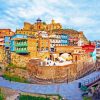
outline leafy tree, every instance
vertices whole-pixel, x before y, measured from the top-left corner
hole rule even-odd
[[[46,25],[46,22],[43,22],[44,25]]]

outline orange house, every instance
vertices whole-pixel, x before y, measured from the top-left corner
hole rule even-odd
[[[15,34],[13,33],[15,32],[11,31],[11,29],[0,29],[0,37],[9,36],[11,36]]]

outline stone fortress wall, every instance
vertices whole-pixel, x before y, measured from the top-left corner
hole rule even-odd
[[[35,67],[31,68],[29,72],[34,73],[32,75],[36,77],[36,78],[45,79],[56,79],[67,78],[71,78],[69,79],[74,78],[75,75],[76,77],[76,71],[77,73],[76,66],[75,64],[69,64],[71,65],[59,66],[44,66],[36,67],[34,66]]]
[[[67,80],[68,82],[76,79],[82,77],[82,75],[83,75],[90,72],[91,70],[92,72],[95,68],[95,64],[92,60],[91,62],[87,61],[86,62],[82,62],[74,63],[69,65],[61,66],[28,66],[29,74],[30,72],[31,76],[36,78],[46,80],[51,79],[53,81],[58,80],[62,80],[63,78],[63,82],[65,79],[65,81]]]

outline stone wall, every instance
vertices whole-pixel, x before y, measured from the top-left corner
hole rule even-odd
[[[96,70],[100,70],[100,61],[97,60],[96,63]]]
[[[94,70],[95,70],[96,64],[95,66],[95,61],[94,61],[91,59],[92,60],[88,59],[84,61],[78,61],[77,64],[77,78],[79,78]]]
[[[18,67],[26,67],[26,63],[29,61],[30,57],[30,55],[20,55],[15,53],[11,53],[11,63],[12,63]]]
[[[20,55],[13,52],[11,54],[11,63],[12,63],[18,67],[26,67],[29,60],[35,58],[31,55],[33,54],[24,55]],[[43,52],[40,53],[39,51],[37,54],[37,57],[41,59],[45,59],[47,56],[47,58],[50,57],[50,53],[48,52],[43,53],[45,52],[41,53]]]
[[[61,66],[29,66],[27,65],[30,76],[33,76],[39,79],[65,79],[65,78],[69,80],[70,81],[72,81],[73,80],[81,77],[94,70],[95,70],[95,62],[92,62],[94,61],[87,59],[89,60],[84,61],[80,61],[79,63],[79,61],[69,65]]]
[[[28,79],[29,77],[28,71],[26,69],[18,68],[13,68],[11,69],[10,70],[10,74],[14,76],[18,76],[22,78]]]
[[[0,63],[6,66],[7,64],[7,58],[5,53],[4,48],[3,46],[0,46]]]
[[[76,76],[76,65],[74,64],[69,64],[71,65],[59,66],[40,66],[42,67],[38,66],[32,66],[34,67],[30,66],[32,67],[28,66],[29,73],[32,73],[32,75],[38,78],[43,79],[53,79],[68,78],[70,81],[70,79],[74,79]]]

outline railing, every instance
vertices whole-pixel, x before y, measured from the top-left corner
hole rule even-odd
[[[83,86],[87,86],[87,87],[91,86],[100,80],[100,75],[97,75],[96,77],[88,79],[82,83]]]
[[[16,53],[28,53],[28,51],[26,50],[16,50]]]
[[[16,47],[28,46],[28,44],[24,43],[26,44],[22,43],[24,44],[20,43],[22,44],[15,44]]]

